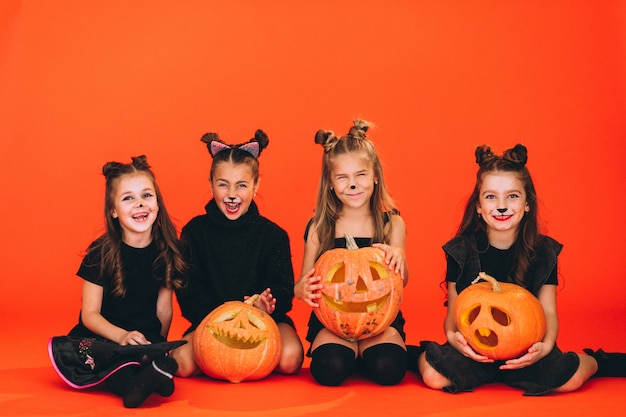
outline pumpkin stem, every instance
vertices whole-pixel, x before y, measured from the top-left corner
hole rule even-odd
[[[492,291],[497,292],[499,292],[501,289],[499,282],[493,277],[489,275],[484,272],[479,272],[477,278],[472,281],[472,284],[474,284],[480,280],[481,279],[482,279],[492,284]]]
[[[252,306],[260,297],[260,295],[259,294],[255,294],[251,296],[246,300],[245,299],[244,303]]]
[[[356,243],[355,239],[350,235],[346,233],[345,235],[346,243],[346,248],[350,250],[355,250],[359,249],[358,245]]]

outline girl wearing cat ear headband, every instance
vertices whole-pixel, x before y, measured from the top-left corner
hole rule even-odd
[[[178,376],[193,376],[201,372],[193,358],[193,332],[207,314],[226,301],[247,299],[252,294],[262,295],[254,305],[270,314],[279,327],[282,340],[282,352],[276,372],[286,374],[298,373],[303,361],[303,348],[292,321],[288,314],[292,307],[294,279],[288,235],[281,227],[259,214],[258,208],[253,200],[259,188],[259,156],[269,143],[267,135],[261,130],[257,130],[254,137],[247,142],[236,145],[230,145],[223,142],[217,133],[206,133],[201,140],[205,143],[213,159],[210,170],[210,184],[213,197],[205,207],[205,214],[195,217],[182,230],[181,239],[186,245],[191,268],[188,286],[176,292],[183,316],[192,323],[184,337],[189,343],[174,354],[179,366]]]

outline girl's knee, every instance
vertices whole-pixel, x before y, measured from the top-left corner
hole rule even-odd
[[[178,365],[178,371],[176,372],[176,376],[183,377],[188,377],[196,375],[200,373],[200,371],[193,358],[193,350],[191,342],[176,349],[172,352],[172,356],[176,361]]]
[[[400,383],[405,374],[407,367],[407,353],[403,346],[392,343],[381,343],[364,349],[362,355],[364,365],[369,376],[377,383],[381,385],[395,385]]]
[[[288,355],[286,356],[282,356],[280,361],[276,369],[278,373],[290,375],[297,373],[301,369],[303,361],[303,357],[301,356],[299,357],[295,355]]]
[[[283,374],[295,374],[301,369],[304,359],[304,352],[302,344],[294,328],[284,323],[279,323],[278,326],[280,331],[282,342],[282,348],[280,360],[275,370],[275,372]]]
[[[553,391],[558,392],[569,392],[574,391],[580,388],[584,383],[586,379],[581,373],[577,371],[565,384],[558,388]]]
[[[440,374],[431,367],[425,370],[421,375],[422,380],[425,385],[430,388],[440,390],[451,384],[444,376]]]
[[[592,376],[596,373],[598,368],[597,363],[594,359],[586,355],[579,355],[580,361],[578,368],[572,377],[563,385],[555,390],[555,392],[569,392],[574,391],[578,389]]]
[[[304,360],[304,354],[303,349],[301,344],[295,344],[284,344],[283,347],[279,363],[275,371],[282,374],[294,374],[298,372],[301,368]]]
[[[426,361],[425,354],[423,353],[419,356],[418,362],[419,372],[423,382],[427,387],[434,389],[440,390],[447,386],[451,385],[451,382],[437,371]]]
[[[356,364],[356,352],[351,348],[342,344],[328,343],[319,346],[311,352],[311,358],[310,371],[312,376],[319,384],[327,386],[339,386],[350,375]]]
[[[177,360],[178,366],[178,371],[176,372],[176,376],[181,377],[189,377],[197,375],[200,373],[192,358],[192,361],[181,361]]]

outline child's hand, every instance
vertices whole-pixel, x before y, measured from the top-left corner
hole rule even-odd
[[[520,357],[516,359],[507,360],[504,365],[500,365],[499,369],[504,370],[511,370],[524,368],[529,366],[535,363],[539,360],[547,355],[551,350],[545,343],[541,342],[537,342],[528,349],[527,353]]]
[[[259,293],[259,298],[255,301],[253,305],[261,310],[267,312],[265,313],[271,314],[274,312],[276,304],[276,300],[271,293],[270,288],[266,288],[260,295]],[[245,295],[244,300],[251,298]]]
[[[480,355],[474,351],[468,343],[464,336],[458,331],[456,331],[453,338],[449,341],[455,349],[456,349],[465,356],[477,362],[486,363],[490,363],[494,362],[494,360],[482,355]]]
[[[294,287],[294,295],[312,307],[320,307],[317,301],[322,295],[318,292],[324,287],[321,283],[321,276],[313,276],[316,269],[312,268],[308,273],[301,277]]]
[[[122,346],[129,345],[141,345],[150,344],[151,342],[147,340],[141,332],[137,331],[126,331],[122,336],[118,342],[118,344]]]
[[[406,259],[404,250],[399,247],[390,246],[386,244],[376,243],[371,246],[381,249],[385,252],[385,262],[387,263],[389,270],[392,270],[400,274],[403,279],[405,278],[404,275]]]

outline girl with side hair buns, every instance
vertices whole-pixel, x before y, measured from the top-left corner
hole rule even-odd
[[[369,122],[356,120],[346,136],[336,137],[331,131],[319,130],[315,136],[315,143],[323,145],[322,170],[314,216],[306,226],[304,255],[301,276],[295,287],[295,295],[312,307],[317,307],[321,294],[321,277],[314,275],[314,264],[321,254],[336,247],[346,247],[345,234],[354,236],[358,246],[373,246],[384,250],[388,267],[401,274],[406,285],[408,274],[405,256],[405,224],[387,191],[381,164],[373,144],[367,137]],[[324,327],[312,312],[306,338],[311,344],[309,351],[311,358],[310,370],[314,379],[322,385],[339,386],[357,368],[363,368],[371,379],[382,385],[395,385],[401,381],[406,371],[406,356],[404,322],[401,312],[383,333],[360,341],[350,341],[343,339]]]
[[[475,156],[479,167],[473,192],[469,198],[456,236],[443,246],[447,261],[447,313],[444,324],[447,342],[442,345],[432,342],[424,342],[418,347],[409,346],[409,368],[419,371],[425,384],[429,387],[453,393],[467,391],[485,383],[500,382],[525,390],[524,395],[540,395],[552,392],[566,392],[576,390],[591,376],[626,376],[626,355],[586,349],[587,354],[563,353],[556,345],[558,326],[556,302],[556,288],[558,283],[557,260],[563,246],[551,237],[541,234],[539,229],[537,195],[530,173],[527,167],[527,147],[519,144],[499,155],[494,154],[487,145],[476,147]],[[546,333],[542,340],[532,345],[521,357],[502,361],[495,361],[474,351],[456,326],[453,312],[456,298],[480,273],[485,272],[500,281],[521,285],[538,298],[546,316]]]
[[[132,163],[109,162],[102,167],[106,179],[104,213],[107,231],[90,245],[77,273],[83,280],[82,305],[78,324],[65,336],[50,338],[49,352],[52,363],[61,378],[74,388],[87,388],[105,381],[110,390],[123,398],[124,406],[131,408],[140,406],[150,394],[155,392],[163,396],[170,396],[174,390],[173,376],[178,366],[168,352],[186,342],[166,342],[172,318],[172,290],[183,287],[186,269],[175,228],[168,214],[160,190],[144,155],[132,158]]]
[[[228,145],[221,141],[217,133],[207,133],[202,138],[213,158],[209,178],[213,197],[205,207],[206,213],[190,220],[180,234],[186,248],[186,257],[190,265],[189,283],[187,287],[176,292],[182,314],[191,324],[184,337],[189,343],[173,352],[179,364],[178,376],[192,376],[202,373],[193,357],[193,343],[194,331],[207,314],[226,301],[243,300],[254,294],[261,294],[255,306],[271,315],[278,326],[282,342],[282,351],[275,373],[294,374],[300,370],[304,355],[302,345],[295,330],[294,324],[288,314],[292,307],[294,279],[288,234],[279,226],[261,215],[253,199],[259,188],[259,156],[269,143],[267,135],[261,130],[257,130],[254,137],[248,142],[237,145]]]

